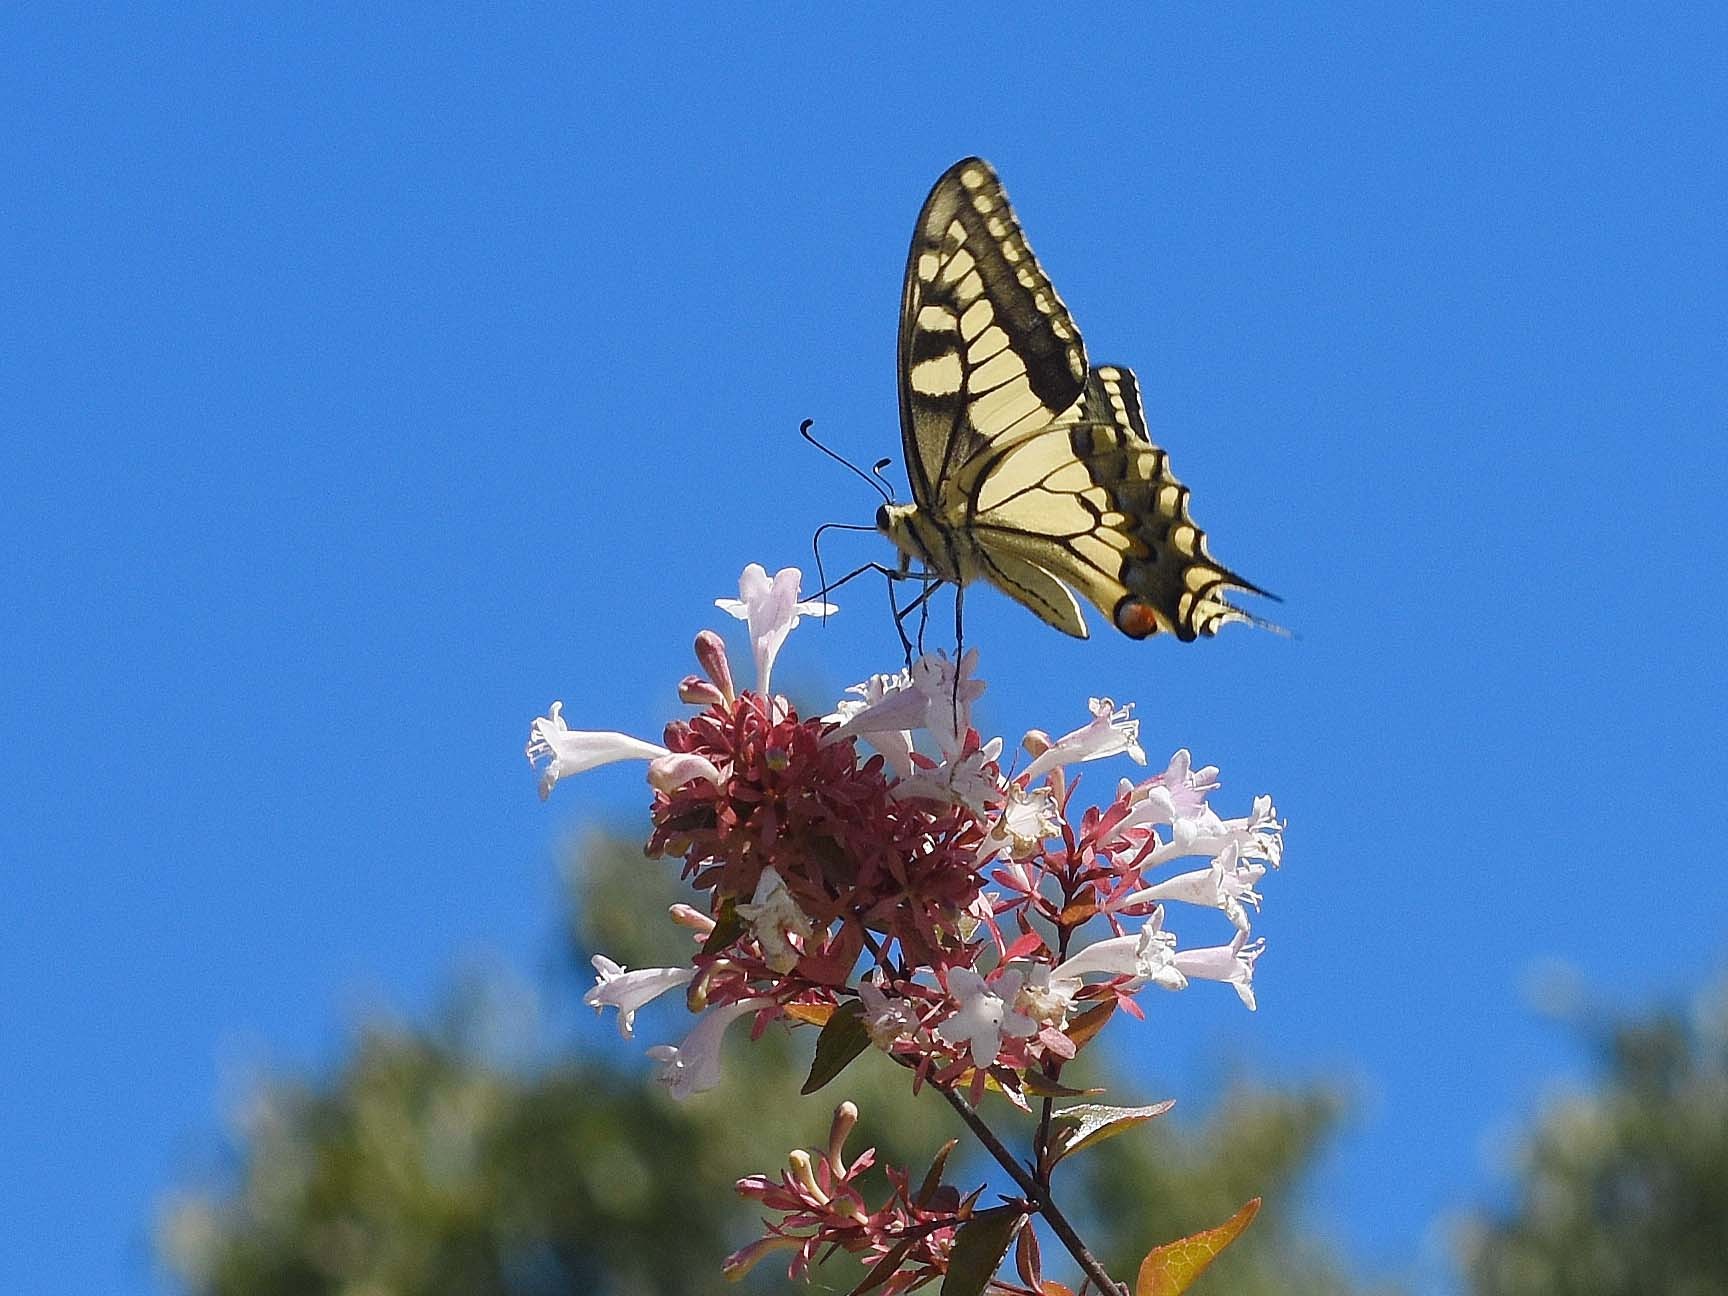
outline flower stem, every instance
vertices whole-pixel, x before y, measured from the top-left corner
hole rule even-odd
[[[990,1153],[1009,1173],[1088,1277],[1102,1292],[1117,1296],[1126,1296],[1127,1289],[1112,1280],[1101,1264],[1085,1245],[1071,1223],[1054,1204],[1046,1187],[1016,1159],[964,1097],[946,1086],[934,1085]]]

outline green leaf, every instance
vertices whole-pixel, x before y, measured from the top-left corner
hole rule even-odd
[[[1016,1210],[1004,1210],[978,1216],[961,1225],[955,1233],[949,1268],[940,1290],[940,1296],[980,1296],[998,1269],[1023,1218]]]
[[[736,913],[736,901],[727,896],[715,917],[716,925],[704,943],[702,953],[715,954],[728,947],[742,935],[745,929],[744,920]]]
[[[806,1095],[816,1092],[832,1080],[871,1044],[862,1020],[863,1006],[856,999],[840,1004],[820,1031],[810,1072],[800,1091]]]
[[[1063,1098],[1076,1097],[1106,1092],[1101,1088],[1076,1088],[1065,1085],[1038,1072],[1029,1070],[1024,1075],[1023,1083],[1026,1091],[1040,1097]]]
[[[1260,1207],[1260,1198],[1247,1202],[1227,1223],[1153,1249],[1143,1260],[1136,1281],[1135,1296],[1181,1296],[1222,1251],[1249,1225]]]
[[[1068,1155],[1085,1147],[1121,1133],[1166,1113],[1174,1106],[1174,1100],[1167,1100],[1153,1105],[1129,1108],[1092,1104],[1075,1105],[1064,1109],[1053,1116],[1046,1165],[1053,1167]]]

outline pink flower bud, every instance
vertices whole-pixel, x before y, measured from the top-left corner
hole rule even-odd
[[[827,1153],[829,1161],[836,1175],[845,1178],[844,1143],[859,1119],[859,1108],[849,1100],[843,1102],[836,1108],[830,1130]]]
[[[695,654],[703,669],[729,706],[736,696],[724,642],[718,634],[710,630],[702,630],[695,638]]]
[[[658,791],[670,794],[691,781],[700,780],[719,788],[723,780],[717,767],[705,757],[692,753],[672,753],[650,760],[648,770],[648,782]]]
[[[680,683],[678,691],[680,700],[686,704],[703,706],[719,704],[727,701],[719,688],[703,677],[693,674],[685,677]]]
[[[674,922],[695,932],[702,938],[706,938],[716,927],[716,921],[710,916],[685,903],[676,903],[669,907],[669,915]]]

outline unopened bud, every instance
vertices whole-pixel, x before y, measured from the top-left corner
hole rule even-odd
[[[678,692],[680,700],[686,704],[704,706],[722,703],[726,700],[720,689],[708,680],[693,674],[685,677],[680,683]]]
[[[724,642],[718,634],[711,630],[703,630],[696,636],[694,648],[697,659],[727,705],[733,704],[736,696]]]
[[[723,780],[717,767],[705,757],[695,753],[672,753],[652,759],[648,766],[648,782],[657,790],[668,795],[691,781],[702,780],[718,788]]]
[[[841,1178],[845,1177],[844,1144],[859,1118],[859,1111],[855,1104],[848,1100],[843,1102],[836,1108],[830,1130],[828,1148],[828,1158],[835,1174]]]
[[[827,1205],[830,1199],[817,1182],[813,1170],[813,1165],[809,1155],[804,1149],[796,1149],[788,1154],[787,1162],[792,1180],[815,1202],[821,1205]]]
[[[723,989],[727,982],[738,983],[741,978],[741,970],[736,960],[728,958],[717,958],[701,969],[687,987],[686,997],[687,1005],[692,1012],[698,1013],[704,1010],[714,996],[717,985]]]
[[[670,906],[669,915],[674,922],[695,932],[704,939],[713,931],[717,924],[712,917],[689,905],[681,902]]]

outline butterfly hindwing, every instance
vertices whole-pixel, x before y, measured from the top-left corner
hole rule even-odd
[[[908,259],[901,315],[899,369],[903,437],[914,503],[930,512],[939,511],[942,486],[989,441],[1048,425],[1080,399],[1087,373],[1085,350],[1072,318],[1030,250],[994,171],[981,159],[969,158],[954,165],[936,182],[919,216]]]
[[[1132,638],[1164,631],[1186,641],[1214,632],[1227,621],[1252,619],[1226,601],[1230,587],[1261,592],[1211,558],[1205,536],[1188,511],[1188,489],[1170,472],[1167,455],[1149,436],[1134,374],[1121,366],[1102,366],[1092,370],[1077,411],[1039,431],[1004,441],[968,465],[969,507],[962,526],[984,556],[986,570],[1005,556],[1034,567],[1084,596]],[[1021,600],[1056,627],[1077,634],[1070,612],[1046,598]]]

